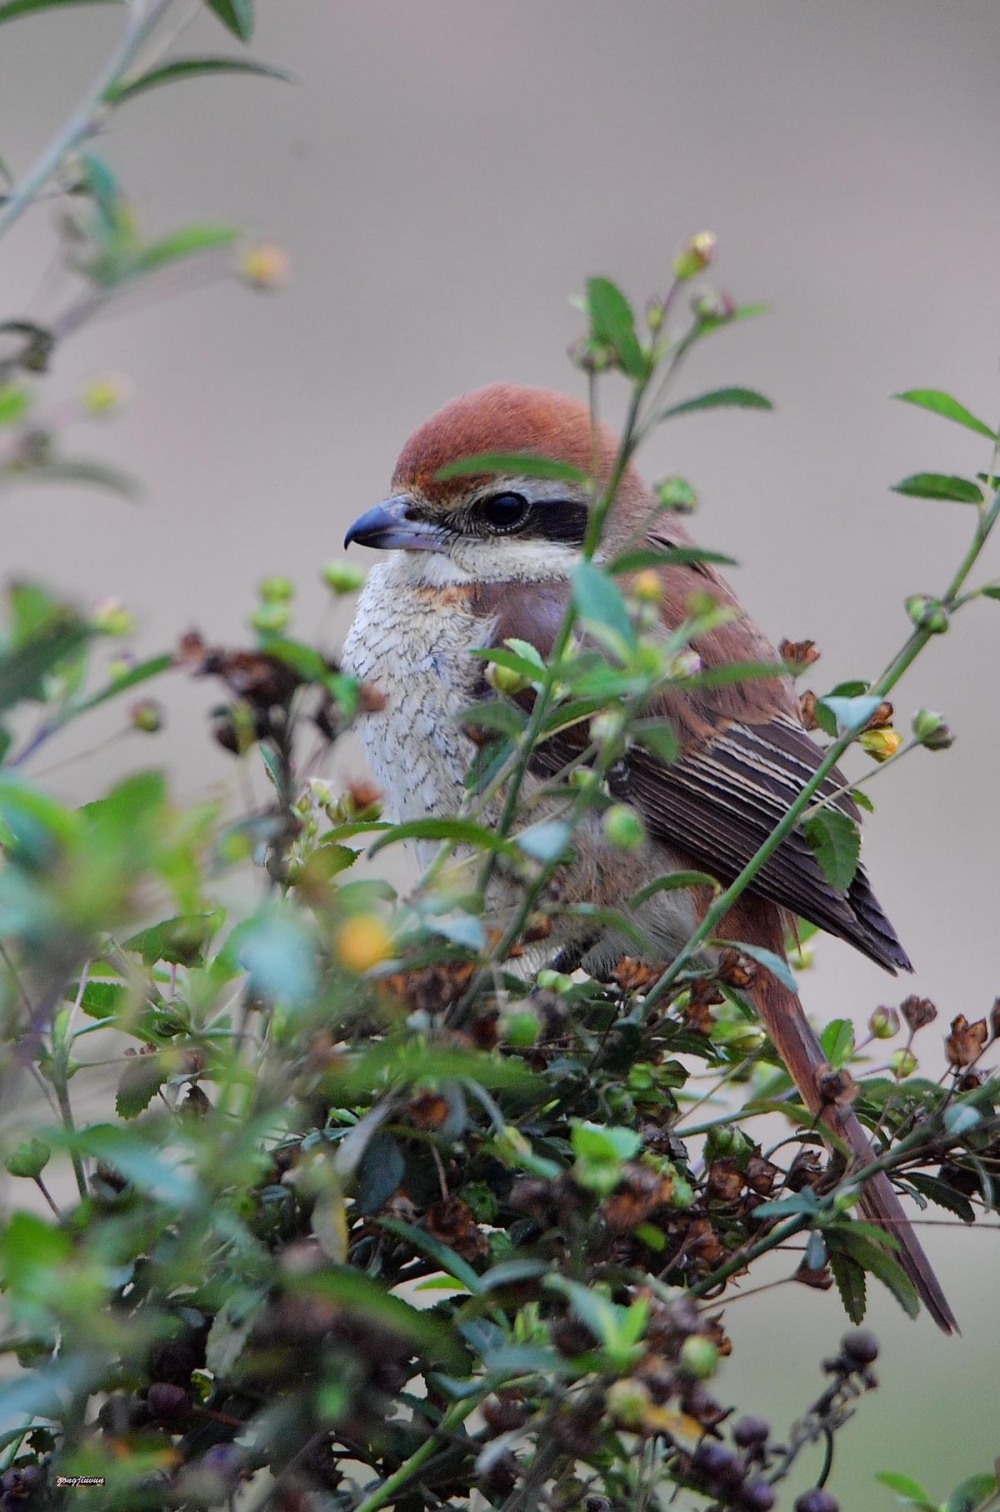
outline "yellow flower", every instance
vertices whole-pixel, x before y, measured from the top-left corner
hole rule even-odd
[[[889,726],[865,731],[860,737],[859,742],[865,751],[876,761],[880,763],[888,760],[897,753],[903,742],[903,738],[898,731]]]
[[[378,914],[368,913],[353,916],[344,921],[335,932],[333,944],[336,956],[340,964],[355,974],[362,974],[392,957],[393,949],[391,935],[383,919]]]

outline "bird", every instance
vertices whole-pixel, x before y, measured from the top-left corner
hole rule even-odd
[[[416,430],[403,446],[391,481],[391,496],[356,519],[344,540],[386,553],[367,576],[343,650],[342,668],[378,688],[385,705],[362,716],[362,742],[391,818],[403,821],[458,813],[477,746],[463,711],[493,694],[478,652],[516,637],[548,656],[564,621],[593,506],[593,485],[504,460],[504,470],[439,476],[450,464],[482,456],[545,458],[605,484],[615,468],[620,440],[576,398],[532,387],[497,382],[450,401]],[[606,775],[610,795],[628,802],[644,819],[646,842],[635,851],[613,847],[596,817],[585,819],[574,836],[574,857],[560,873],[564,899],[616,909],[651,881],[673,871],[698,870],[726,885],[740,873],[816,771],[823,753],[806,731],[784,662],[712,562],[693,557],[656,568],[660,589],[658,634],[666,637],[686,619],[692,595],[710,595],[730,616],[691,644],[705,670],[737,663],[774,663],[775,676],[707,685],[666,684],[646,711],[670,720],[678,750],[672,762],[633,742]],[[718,927],[719,936],[783,958],[788,921],[806,919],[893,973],[913,968],[860,865],[846,891],[832,886],[800,828],[782,842]],[[856,1170],[875,1157],[856,1113],[828,1097],[829,1065],[799,997],[777,974],[758,968],[747,989],[760,1019],[809,1110],[850,1152]],[[609,560],[626,545],[662,552],[694,545],[676,514],[665,512],[630,461],[622,473],[596,558]],[[896,1237],[896,1256],[941,1330],[957,1331],[956,1319],[886,1173],[865,1182],[861,1211]],[[636,920],[660,961],[670,961],[691,936],[711,902],[711,889],[660,889],[637,910]],[[536,791],[584,754],[591,738],[584,723],[546,740],[534,750],[529,778]],[[610,970],[624,951],[611,929],[596,938],[558,937],[539,949],[577,949],[585,970]],[[860,816],[842,775],[834,768],[818,793],[856,821]],[[503,906],[501,879],[487,897],[487,910]],[[417,846],[426,865],[437,846],[425,840]]]

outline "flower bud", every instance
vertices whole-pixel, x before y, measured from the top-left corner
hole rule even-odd
[[[662,583],[657,572],[651,568],[638,572],[631,585],[631,595],[634,600],[641,604],[657,605],[662,601],[663,593]]]
[[[732,319],[737,309],[736,302],[730,294],[724,291],[702,290],[695,293],[690,300],[690,311],[701,321],[723,322]]]
[[[322,570],[322,578],[327,587],[337,594],[345,594],[357,591],[363,586],[366,578],[366,571],[355,563],[340,559],[331,561],[325,564]]]
[[[605,835],[612,844],[624,850],[638,850],[645,842],[647,837],[645,825],[640,814],[636,810],[625,804],[614,804],[605,812],[603,823]]]
[[[718,1363],[719,1353],[717,1345],[703,1335],[694,1334],[685,1339],[680,1351],[679,1364],[684,1371],[699,1380],[709,1379],[714,1373]]]
[[[156,733],[162,729],[164,724],[164,711],[161,704],[153,700],[143,700],[132,705],[129,710],[130,722],[135,729],[145,733]]]
[[[93,613],[93,623],[96,629],[111,636],[122,637],[129,635],[135,630],[135,620],[133,615],[119,599],[111,597],[100,601],[95,607]]]
[[[334,950],[339,963],[351,972],[360,975],[392,957],[392,937],[383,919],[376,913],[354,915],[341,923],[334,935]]]
[[[592,768],[585,766],[575,767],[570,773],[568,780],[570,786],[582,791],[593,790],[601,784],[598,775]]]
[[[955,736],[940,714],[924,707],[914,715],[911,727],[914,735],[927,749],[934,750],[948,749],[954,742]]]
[[[712,232],[700,232],[692,236],[673,261],[673,274],[678,281],[688,281],[702,272],[709,266],[715,250],[716,238]]]
[[[678,653],[670,660],[667,670],[667,675],[673,680],[681,680],[699,675],[702,670],[702,659],[695,651],[688,649]]]
[[[259,591],[261,600],[266,603],[281,603],[290,601],[294,596],[294,585],[286,576],[268,576],[261,584]]]
[[[504,1017],[502,1027],[502,1037],[507,1044],[516,1049],[530,1049],[537,1041],[541,1032],[541,1026],[535,1014],[527,1009],[510,1013]]]
[[[652,1403],[652,1398],[648,1388],[643,1382],[633,1379],[622,1379],[612,1383],[607,1392],[606,1403],[607,1412],[617,1426],[636,1431],[642,1427],[645,1415]]]
[[[879,728],[865,730],[859,737],[859,744],[876,762],[881,763],[887,761],[898,752],[903,743],[903,738],[894,728],[888,726]]]
[[[654,296],[646,304],[646,315],[647,325],[650,333],[655,335],[662,328],[665,317],[665,309],[663,301],[659,298]]]
[[[497,692],[508,697],[514,697],[532,685],[529,678],[517,670],[491,661],[487,666],[485,675],[488,683]]]
[[[571,976],[551,969],[544,969],[537,974],[536,981],[538,987],[547,990],[559,993],[567,991],[574,985]]]
[[[654,491],[658,502],[662,508],[681,514],[691,514],[697,509],[698,496],[688,481],[681,476],[670,476],[658,482],[655,486]]]
[[[285,249],[275,244],[261,244],[245,251],[240,260],[239,269],[243,281],[253,288],[264,291],[273,291],[283,286],[287,281],[289,269],[289,256]]]
[[[689,1181],[684,1177],[678,1174],[672,1177],[672,1189],[667,1200],[667,1206],[678,1211],[684,1211],[694,1206],[697,1199],[694,1189]]]
[[[321,808],[325,808],[335,801],[332,784],[327,780],[315,777],[308,781],[308,790],[312,800]]]
[[[948,613],[945,607],[939,600],[923,595],[912,595],[906,599],[905,606],[912,623],[919,628],[925,629],[934,634],[944,633],[949,627]]]
[[[879,1006],[873,1012],[869,1020],[869,1030],[873,1037],[880,1040],[892,1038],[900,1031],[900,1017],[896,1009],[886,1006]]]
[[[127,380],[122,377],[108,377],[91,379],[84,387],[81,399],[83,409],[92,416],[101,417],[112,413],[123,405],[127,399],[129,388]]]
[[[609,710],[594,716],[590,722],[589,730],[591,741],[600,747],[620,740],[624,732],[624,721],[620,711]]]
[[[287,629],[291,619],[291,612],[286,602],[265,602],[260,605],[249,618],[250,626],[263,635],[278,635]]]
[[[890,1068],[897,1080],[903,1080],[914,1074],[918,1067],[918,1059],[910,1049],[902,1048],[892,1053],[889,1059]]]

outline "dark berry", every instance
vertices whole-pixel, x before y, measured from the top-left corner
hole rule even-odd
[[[698,1476],[713,1487],[735,1486],[741,1482],[745,1473],[745,1469],[740,1459],[724,1446],[714,1441],[705,1441],[698,1448],[694,1455],[693,1466]]]
[[[768,1512],[776,1505],[776,1495],[770,1484],[762,1479],[756,1479],[745,1483],[739,1494],[738,1506],[741,1512]]]
[[[770,1435],[770,1425],[762,1419],[748,1416],[740,1419],[733,1427],[733,1437],[735,1442],[739,1447],[744,1448],[766,1443]]]
[[[863,1367],[871,1365],[879,1356],[879,1345],[873,1334],[866,1329],[856,1329],[845,1334],[841,1341],[841,1348],[844,1355],[852,1364]]]
[[[147,1402],[154,1419],[164,1422],[174,1422],[186,1418],[190,1409],[190,1397],[188,1392],[181,1386],[165,1382],[156,1382],[150,1386],[147,1395]]]
[[[798,1497],[794,1505],[794,1512],[840,1512],[839,1502],[827,1490],[820,1488],[815,1488]]]

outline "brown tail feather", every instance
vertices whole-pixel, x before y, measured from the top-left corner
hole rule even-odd
[[[823,1107],[817,1075],[828,1068],[822,1049],[805,1016],[800,999],[770,974],[760,977],[754,987],[754,1000],[761,1018],[777,1050],[810,1110],[820,1116],[849,1148],[862,1166],[875,1157],[867,1134],[853,1112]],[[881,1225],[898,1240],[896,1256],[934,1320],[945,1333],[958,1332],[957,1321],[887,1175],[880,1174],[866,1182],[860,1205],[867,1218]]]

